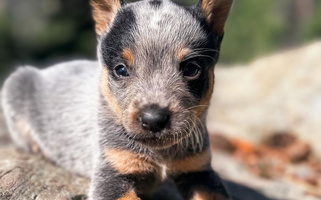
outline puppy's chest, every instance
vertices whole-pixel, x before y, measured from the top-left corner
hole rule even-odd
[[[174,175],[184,173],[203,170],[209,166],[210,160],[211,158],[209,150],[205,150],[205,151],[180,158],[163,158],[158,155],[148,155],[140,153],[117,149],[107,149],[105,152],[106,160],[111,166],[115,170],[120,174],[127,175],[131,177],[144,186],[154,186],[164,181],[168,178]]]
[[[157,188],[165,181],[170,177],[170,173],[165,165],[160,165],[155,168],[155,171],[142,171],[138,173],[128,175],[134,180],[136,191],[137,189],[138,193],[146,193],[154,191]]]

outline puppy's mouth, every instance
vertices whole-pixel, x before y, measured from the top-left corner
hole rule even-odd
[[[130,134],[132,135],[128,137],[135,141],[144,145],[145,146],[157,149],[164,149],[172,146],[180,142],[189,135],[187,132],[184,134],[180,132],[181,133],[178,133],[172,130],[167,130],[169,131],[163,131],[158,133],[154,133],[136,134]]]

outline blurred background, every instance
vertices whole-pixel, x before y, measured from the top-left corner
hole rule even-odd
[[[225,178],[252,187],[273,199],[306,200],[321,200],[321,194],[321,30],[321,0],[236,0],[226,26],[226,33],[222,45],[220,61],[216,71],[215,91],[208,114],[208,126],[213,146],[213,167]],[[34,65],[38,67],[44,67],[57,62],[79,59],[96,59],[96,38],[88,0],[0,0],[0,84],[19,65]],[[179,4],[192,5],[196,1],[186,0],[177,0]]]
[[[0,0],[0,83],[15,66],[26,64],[36,65],[40,67],[63,60],[69,60],[77,58],[82,58],[95,59],[95,45],[96,41],[93,29],[93,22],[91,18],[91,13],[88,0],[23,0]],[[285,49],[303,44],[314,40],[321,37],[321,1],[317,0],[236,0],[226,27],[226,33],[222,48],[220,63],[227,63],[229,64],[239,62],[245,63],[256,57],[271,53],[280,49]],[[177,0],[180,4],[190,5],[194,4],[196,0]]]

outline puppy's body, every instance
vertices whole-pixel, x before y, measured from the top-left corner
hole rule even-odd
[[[206,0],[193,7],[184,8],[166,0],[161,1],[155,0],[138,2],[126,5],[119,0],[92,0],[93,12],[96,23],[96,32],[98,36],[98,62],[80,61],[61,64],[41,71],[31,67],[20,68],[4,84],[2,104],[12,137],[16,144],[23,149],[34,152],[40,152],[47,158],[68,170],[92,177],[92,182],[89,196],[91,200],[136,200],[149,198],[160,185],[169,178],[174,180],[183,199],[200,200],[230,199],[220,179],[210,167],[211,160],[208,136],[205,125],[206,112],[213,89],[214,79],[214,66],[216,62],[223,33],[223,28],[232,0]]]
[[[94,136],[98,133],[97,115],[99,99],[98,87],[100,74],[99,66],[97,62],[85,61],[75,61],[73,62],[60,64],[44,70],[39,70],[32,67],[24,67],[19,69],[6,81],[2,92],[4,113],[7,120],[12,137],[17,145],[21,148],[27,151],[41,151],[44,155],[60,165],[72,171],[89,176],[92,170],[93,146],[92,142]]]

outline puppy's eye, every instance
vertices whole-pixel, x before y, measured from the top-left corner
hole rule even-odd
[[[129,75],[127,67],[123,64],[119,64],[114,68],[114,72],[117,77],[128,77]]]
[[[200,76],[201,72],[201,68],[197,62],[195,61],[191,61],[189,62],[183,66],[182,71],[183,71],[183,75],[186,79],[190,80],[194,80],[198,78]]]

